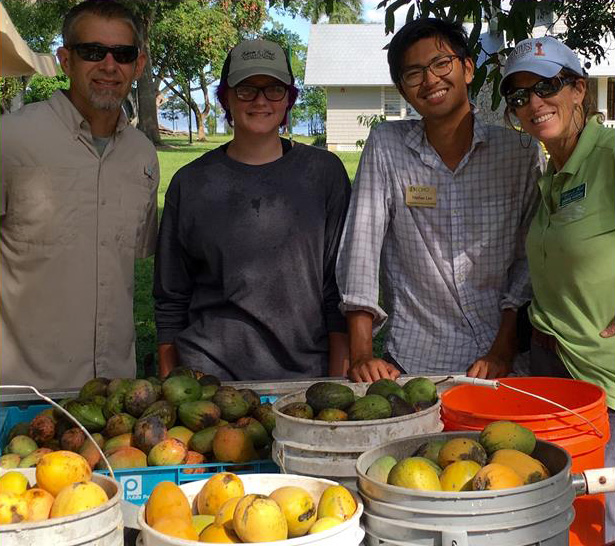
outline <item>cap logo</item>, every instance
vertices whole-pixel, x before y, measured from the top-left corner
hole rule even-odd
[[[545,54],[543,50],[543,45],[542,43],[537,41],[535,44],[535,51],[534,55],[537,56],[545,56]]]
[[[522,57],[532,52],[532,44],[528,42],[524,42],[526,43],[521,43],[515,47],[515,48],[511,54],[511,57],[514,58],[518,57]]]
[[[264,59],[268,60],[275,61],[276,57],[275,53],[273,51],[266,49],[262,50],[256,50],[243,52],[241,55],[242,60],[246,61],[251,60]]]

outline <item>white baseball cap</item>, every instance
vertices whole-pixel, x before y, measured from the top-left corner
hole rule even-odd
[[[520,72],[530,72],[546,78],[552,78],[565,68],[583,77],[585,73],[578,57],[570,48],[553,37],[547,36],[539,38],[532,38],[521,41],[510,54],[506,61],[500,86],[501,94],[505,88],[506,79],[512,74]]]
[[[258,75],[266,75],[274,77],[287,85],[292,84],[293,78],[286,55],[279,44],[265,40],[257,39],[243,41],[232,49],[225,63],[221,79],[226,80],[229,86],[233,87],[248,77]]]

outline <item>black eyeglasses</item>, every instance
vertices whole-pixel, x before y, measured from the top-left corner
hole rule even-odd
[[[562,78],[557,77],[540,80],[530,87],[522,88],[515,88],[511,89],[505,93],[504,98],[507,105],[511,108],[519,108],[524,106],[529,103],[531,92],[541,98],[547,98],[555,95],[561,91],[565,85],[575,82],[577,78],[573,77]]]
[[[266,99],[273,102],[280,102],[286,95],[288,90],[287,86],[279,84],[271,85],[261,87],[248,85],[238,85],[234,88],[236,96],[239,100],[248,102],[255,100],[259,93],[262,92]]]
[[[424,81],[426,70],[429,70],[434,76],[441,77],[448,75],[453,69],[453,61],[458,58],[461,58],[457,55],[447,55],[434,59],[428,66],[414,66],[405,71],[401,75],[401,79],[404,84],[410,87],[418,86]]]
[[[126,45],[106,46],[96,43],[81,43],[70,46],[66,46],[67,49],[75,51],[82,60],[90,62],[99,62],[103,60],[109,52],[111,53],[115,61],[121,64],[126,64],[134,62],[137,58],[139,54],[139,50],[137,46],[131,45]]]

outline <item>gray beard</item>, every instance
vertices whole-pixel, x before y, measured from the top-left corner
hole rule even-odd
[[[90,104],[96,109],[111,111],[112,110],[118,110],[121,106],[124,99],[123,97],[119,97],[112,94],[103,93],[99,93],[95,91],[90,91],[89,98]]]

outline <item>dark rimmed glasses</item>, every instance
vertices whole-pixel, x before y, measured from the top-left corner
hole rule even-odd
[[[279,84],[265,86],[239,85],[233,88],[238,99],[242,101],[249,102],[255,100],[259,93],[261,91],[266,99],[273,102],[279,102],[286,96],[288,89],[286,85]]]
[[[139,54],[139,47],[132,45],[124,45],[106,46],[96,43],[80,43],[70,46],[66,46],[67,49],[74,50],[81,59],[88,62],[101,62],[110,52],[116,62],[122,64],[128,64],[134,62],[137,58]]]
[[[401,75],[401,79],[404,84],[410,87],[419,86],[424,80],[426,71],[429,70],[435,77],[442,77],[451,73],[453,69],[453,63],[455,59],[460,59],[459,55],[447,55],[436,58],[428,66],[414,66],[404,71]]]
[[[533,85],[529,87],[519,88],[513,88],[505,93],[504,98],[507,105],[511,108],[519,108],[524,106],[529,103],[531,92],[541,98],[547,98],[555,95],[561,91],[564,86],[575,82],[577,78],[573,77],[569,77],[563,78],[556,76],[557,77],[541,79]]]

